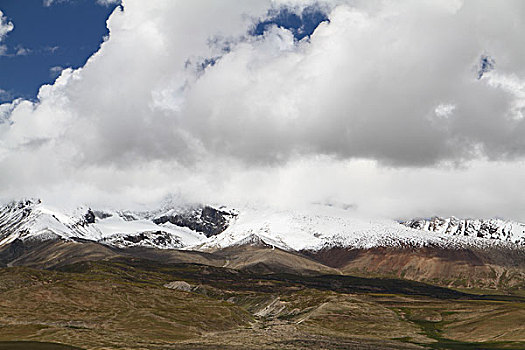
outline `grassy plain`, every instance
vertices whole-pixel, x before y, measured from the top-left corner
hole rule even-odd
[[[52,342],[85,349],[378,349],[525,349],[525,298],[520,296],[473,294],[406,280],[355,277],[336,275],[301,276],[292,274],[264,274],[196,264],[165,264],[139,259],[118,258],[104,261],[78,263],[61,267],[56,270],[41,270],[22,267],[0,268],[0,349],[48,349]],[[173,281],[186,281],[193,287],[190,292],[165,288],[166,284]],[[42,343],[11,343],[26,341]]]

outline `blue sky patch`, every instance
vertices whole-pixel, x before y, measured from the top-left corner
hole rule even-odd
[[[272,25],[276,25],[283,28],[290,30],[293,34],[296,40],[300,40],[311,35],[321,22],[329,21],[326,13],[317,6],[308,6],[301,13],[297,13],[286,7],[281,8],[277,10],[271,10],[268,15],[268,19],[257,23],[251,34],[256,36],[261,35]]]
[[[2,42],[6,47],[6,51],[0,57],[0,92],[0,103],[19,97],[30,99],[35,99],[39,88],[42,84],[52,83],[63,68],[69,67],[76,68],[83,66],[88,58],[99,49],[104,37],[109,34],[105,22],[111,13],[117,5],[103,6],[92,0],[55,1],[51,6],[46,6],[42,0],[0,0],[0,8],[9,21],[14,24],[14,29],[8,33]]]
[[[477,79],[480,80],[483,76],[484,74],[489,72],[492,71],[495,67],[495,60],[489,56],[485,55],[482,55],[480,59],[477,76]]]

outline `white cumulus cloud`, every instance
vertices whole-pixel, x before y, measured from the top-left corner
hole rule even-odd
[[[0,168],[0,187],[4,196],[32,195],[93,200],[151,201],[171,191],[196,200],[238,202],[253,200],[285,204],[331,201],[354,204],[358,208],[391,216],[406,216],[454,211],[459,215],[488,215],[487,202],[502,205],[491,215],[522,216],[517,210],[523,203],[511,185],[519,185],[525,174],[521,163],[525,155],[525,123],[519,115],[523,109],[524,49],[521,36],[525,29],[525,3],[518,1],[321,1],[221,1],[127,0],[108,18],[109,37],[81,69],[64,69],[54,84],[41,87],[37,101],[17,101],[1,106],[6,116],[0,124]],[[310,37],[298,41],[290,30],[271,25],[262,36],[249,35],[257,23],[268,18],[269,10],[277,11],[283,6],[298,12],[308,6],[320,6],[329,20],[320,24]],[[480,57],[494,57],[494,67],[478,80]]]
[[[0,11],[0,42],[4,39],[6,35],[14,29],[14,24],[10,21],[7,18],[1,10]]]

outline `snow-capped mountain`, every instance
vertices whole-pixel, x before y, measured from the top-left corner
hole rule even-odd
[[[416,219],[404,222],[403,225],[415,229],[433,233],[457,236],[471,237],[511,242],[519,244],[525,244],[525,224],[511,221],[507,221],[499,219],[490,219],[486,220],[480,219],[460,219],[453,217],[447,218],[433,217],[430,219]]]
[[[96,226],[90,225],[94,220],[94,214],[87,208],[79,208],[69,213],[65,213],[55,208],[43,205],[40,200],[30,199],[10,203],[0,208],[0,245],[12,242],[16,239],[26,240],[29,239],[38,239],[42,240],[56,238],[82,238],[92,240],[96,240],[101,238],[101,233]]]
[[[119,247],[142,246],[176,249],[200,244],[210,235],[221,233],[236,216],[235,212],[216,209],[208,206],[173,207],[141,212],[109,210],[92,210],[86,207],[80,207],[70,211],[60,210],[44,204],[39,200],[29,199],[10,203],[0,208],[0,246],[9,243],[17,239],[24,240],[45,240],[58,238],[68,240],[82,239]]]
[[[67,212],[46,205],[37,200],[23,200],[0,207],[0,246],[14,241],[59,239],[70,240],[86,240],[122,248],[137,246],[172,249],[214,250],[243,245],[266,245],[292,251],[314,251],[335,247],[366,249],[376,247],[422,247],[426,246],[449,247],[504,245],[525,245],[525,225],[501,220],[466,220],[450,219],[412,220],[401,224],[396,221],[360,218],[351,211],[317,204],[297,211],[254,208],[246,208],[238,211],[201,205],[179,206],[171,204],[149,211],[93,210],[84,206]]]
[[[425,232],[407,225],[403,225],[393,220],[361,218],[356,216],[353,212],[335,207],[317,205],[297,211],[277,210],[246,209],[240,212],[235,223],[219,234],[209,238],[199,249],[221,249],[226,247],[251,243],[256,244],[260,242],[286,250],[302,251],[306,250],[313,251],[335,247],[343,247],[359,249],[367,249],[375,247],[417,247],[432,246],[457,248],[475,246],[483,247],[491,245],[520,244],[525,244],[525,233],[515,228],[524,226],[515,225],[511,236],[502,236],[498,239],[491,236],[470,235],[452,236],[444,231]],[[512,237],[512,239],[503,239],[507,237]]]

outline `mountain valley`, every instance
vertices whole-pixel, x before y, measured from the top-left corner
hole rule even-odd
[[[318,207],[304,211],[237,210],[201,205],[165,208],[140,212],[80,208],[67,212],[48,207],[36,199],[7,204],[0,214],[0,345],[42,349],[59,343],[77,349],[296,349],[517,349],[525,347],[525,251],[520,233],[484,237],[454,234],[449,229],[429,230],[430,225],[358,218],[344,210]]]

